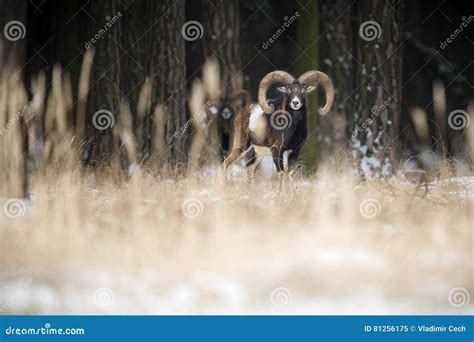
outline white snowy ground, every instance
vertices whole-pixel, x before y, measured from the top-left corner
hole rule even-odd
[[[181,186],[173,183],[162,184],[158,191],[148,192],[149,184],[133,193],[124,190],[120,198],[103,210],[90,231],[78,225],[57,213],[84,205],[79,198],[70,198],[71,203],[56,203],[57,199],[42,200],[41,188],[37,190],[31,203],[26,203],[24,216],[15,219],[1,218],[0,310],[2,314],[365,314],[473,314],[473,203],[474,177],[451,178],[430,183],[425,194],[422,187],[415,197],[410,191],[414,186],[408,185],[395,196],[391,188],[381,185],[376,189],[361,185],[345,184],[346,179],[299,180],[294,182],[291,192],[295,197],[282,202],[277,187],[269,183],[256,184],[250,191],[233,188],[222,190],[213,182],[212,170],[202,175],[197,184],[186,188],[186,196],[199,199],[196,218],[182,217],[182,200],[175,200],[170,193]],[[370,208],[362,208],[363,198],[375,199]],[[91,204],[103,194],[95,191]],[[53,202],[50,209],[44,209],[49,200]],[[355,189],[352,196],[347,189]]]

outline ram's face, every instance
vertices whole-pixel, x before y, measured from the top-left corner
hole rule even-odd
[[[221,102],[220,111],[219,115],[225,120],[227,120],[232,119],[233,115],[232,103],[230,101],[226,100]]]
[[[224,104],[219,102],[209,107],[209,111],[216,117],[220,120],[228,120],[232,118],[233,114],[232,108],[229,104],[225,103]]]
[[[314,90],[316,88],[313,86],[307,86],[300,83],[294,83],[284,86],[278,87],[277,90],[281,92],[286,94],[288,98],[290,108],[294,110],[299,110],[303,106],[305,99],[306,94]]]
[[[234,109],[230,100],[226,98],[223,98],[214,104],[209,108],[212,114],[219,118],[219,120],[223,120],[225,121],[230,120],[233,118],[235,110]]]

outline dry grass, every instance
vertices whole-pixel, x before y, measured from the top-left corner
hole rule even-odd
[[[469,304],[457,308],[450,305],[448,298],[452,288],[461,287],[474,294],[473,278],[472,219],[474,178],[441,181],[419,188],[402,181],[359,184],[346,173],[321,172],[309,179],[301,179],[287,184],[281,190],[277,181],[262,178],[251,185],[240,179],[225,185],[217,169],[182,179],[159,179],[141,172],[127,181],[106,177],[98,179],[91,175],[78,176],[70,173],[48,178],[35,179],[32,184],[32,202],[28,203],[25,215],[19,218],[1,217],[2,240],[2,301],[8,313],[261,313],[468,313],[473,307]]]
[[[420,186],[413,186],[401,176],[391,180],[361,183],[352,175],[350,167],[334,169],[329,166],[322,167],[317,174],[285,182],[283,187],[274,179],[262,176],[251,183],[241,177],[225,183],[220,166],[193,167],[187,176],[166,176],[167,172],[140,170],[139,137],[133,134],[131,124],[132,109],[124,102],[113,130],[114,146],[122,145],[129,165],[135,162],[132,175],[126,176],[113,167],[106,171],[84,170],[80,161],[90,63],[93,53],[89,51],[85,56],[76,105],[67,76],[55,67],[52,89],[48,92],[44,74],[32,79],[33,98],[30,102],[18,75],[4,68],[0,70],[0,123],[3,130],[0,139],[1,196],[0,234],[0,309],[2,313],[52,313],[57,314],[130,313],[372,313],[473,313],[467,297],[474,294],[473,277],[473,177],[450,178],[449,172],[432,172],[442,178]],[[155,108],[155,148],[164,144],[162,123],[167,116],[162,105]],[[151,90],[145,83],[137,111],[141,118]],[[194,106],[196,110],[202,107],[202,98]],[[25,131],[30,138],[26,143]]]

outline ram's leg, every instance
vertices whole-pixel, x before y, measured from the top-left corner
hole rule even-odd
[[[224,161],[224,173],[226,173],[228,169],[233,163],[239,159],[241,155],[244,151],[244,148],[239,148],[233,148],[231,153],[230,154]]]
[[[236,118],[234,122],[234,136],[231,153],[229,155],[224,161],[223,166],[225,175],[230,166],[236,161],[237,161],[248,146],[246,146],[247,142],[246,132],[245,127],[245,113],[240,113]]]
[[[274,164],[278,172],[284,171],[284,167],[283,156],[281,153],[281,150],[276,147],[272,147],[274,148],[271,148],[271,151]]]
[[[288,171],[289,177],[292,181],[293,180],[300,174],[302,168],[300,164],[298,164],[298,152],[290,154],[288,160]]]
[[[280,190],[282,189],[283,180],[284,176],[284,166],[283,157],[279,148],[275,147],[270,149],[271,150],[273,161],[278,173],[277,172],[279,182]]]
[[[255,164],[256,160],[256,155],[255,150],[253,146],[250,146],[247,150],[245,154],[245,167],[249,167]]]
[[[285,150],[283,153],[283,165],[285,173],[288,173],[290,169],[290,163],[292,150]]]
[[[255,170],[258,164],[257,161],[257,155],[253,146],[251,146],[247,151],[245,158],[245,165],[248,177],[249,182],[253,182],[255,174]]]

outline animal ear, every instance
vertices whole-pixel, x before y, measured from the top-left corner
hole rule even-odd
[[[277,90],[282,93],[287,93],[287,89],[286,86],[280,86],[276,88],[278,89]]]
[[[314,86],[307,86],[305,90],[306,93],[308,93],[316,89],[316,87]]]

